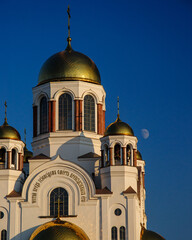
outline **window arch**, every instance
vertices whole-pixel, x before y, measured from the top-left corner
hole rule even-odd
[[[58,214],[58,207],[60,210],[60,216],[64,215],[68,215],[68,192],[63,188],[62,188],[58,187],[60,188],[56,188],[51,192],[50,199],[50,215],[53,216],[57,216]],[[58,205],[59,203],[59,207]]]
[[[94,98],[90,95],[86,95],[84,99],[84,130],[91,131],[95,131],[95,103]]]
[[[114,153],[115,165],[121,165],[121,148],[120,144],[117,143],[114,147]]]
[[[72,98],[69,94],[65,93],[59,97],[59,130],[72,130]]]
[[[1,240],[7,240],[7,231],[5,229],[1,231]]]
[[[130,145],[127,145],[126,150],[126,157],[127,165],[131,165],[131,149]]]
[[[47,117],[48,113],[47,101],[46,97],[43,97],[40,102],[40,133],[43,134],[41,133],[46,133],[48,129],[48,115]]]
[[[125,228],[126,227],[122,226],[120,228],[120,240],[125,240]]]
[[[117,240],[117,228],[116,227],[112,227],[111,232],[111,240]]]
[[[6,153],[6,149],[2,147],[0,150],[0,169],[6,168],[5,167],[5,161]]]

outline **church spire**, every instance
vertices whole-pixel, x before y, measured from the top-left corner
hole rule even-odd
[[[68,4],[67,14],[68,12],[68,39],[67,37],[68,44],[66,50],[68,50],[70,53],[72,49],[71,44],[71,40],[72,40],[70,36],[70,19],[71,17],[70,12],[70,8]]]

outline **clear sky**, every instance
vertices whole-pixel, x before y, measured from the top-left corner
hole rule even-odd
[[[192,99],[191,95],[192,87],[192,0],[118,0],[75,0],[71,1],[57,0],[27,0],[0,0],[0,79],[1,83],[0,106],[0,122],[3,123],[4,115],[4,103],[6,99],[8,106],[8,123],[16,128],[24,139],[24,128],[27,128],[27,145],[31,150],[32,132],[32,87],[37,85],[38,74],[42,64],[48,57],[57,52],[65,49],[67,34],[67,4],[71,5],[71,28],[72,46],[74,50],[81,52],[92,58],[100,71],[102,83],[107,93],[106,104],[107,109],[106,116],[106,126],[115,120],[117,112],[116,107],[117,96],[120,96],[120,118],[131,125],[139,141],[137,146],[146,162],[146,211],[148,219],[148,228],[159,233],[167,239],[181,240],[191,238],[192,192],[191,176],[192,166]],[[146,128],[149,132],[149,137],[145,140],[140,132]]]

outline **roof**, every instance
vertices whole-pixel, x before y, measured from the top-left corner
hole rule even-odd
[[[130,186],[131,187],[129,187],[124,191],[123,192],[123,193],[128,194],[136,194],[135,190]]]
[[[21,195],[21,193],[19,192],[17,192],[14,190],[5,197],[20,197]]]
[[[101,156],[95,153],[91,152],[88,153],[80,156],[77,158],[100,158]]]
[[[30,160],[34,160],[45,159],[51,159],[51,158],[41,153],[41,154],[35,156],[31,158],[30,159]]]
[[[102,189],[96,189],[96,194],[112,194],[112,192],[106,187]]]

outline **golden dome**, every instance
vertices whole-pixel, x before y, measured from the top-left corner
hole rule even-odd
[[[139,151],[138,149],[136,153],[137,160],[142,160],[142,156],[140,152]]]
[[[100,75],[96,65],[95,64],[90,58],[83,54],[75,51],[71,49],[70,40],[66,49],[67,50],[59,52],[50,57],[43,65],[40,71],[39,76],[38,83],[39,85],[47,82],[66,81],[74,81],[78,80],[97,84],[101,84]]]
[[[156,233],[152,231],[147,230],[143,227],[141,231],[141,235],[140,240],[165,240],[163,237]]]
[[[0,139],[8,139],[21,140],[20,134],[19,133],[16,129],[8,125],[7,121],[5,120],[4,124],[1,126],[0,127]]]
[[[34,231],[29,239],[30,240],[75,240],[89,240],[89,239],[83,230],[74,224],[64,221],[59,220],[61,219],[57,219],[54,221],[52,221],[44,224],[40,226]]]
[[[24,162],[28,162],[28,159],[33,157],[33,153],[27,149],[26,145],[24,148]]]
[[[119,114],[115,122],[110,124],[106,129],[104,135],[104,136],[115,135],[123,135],[134,136],[134,133],[132,129],[128,124],[121,121],[119,117]]]

